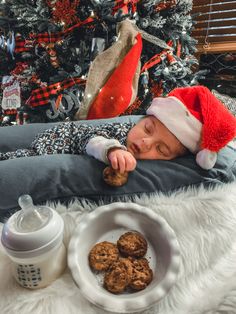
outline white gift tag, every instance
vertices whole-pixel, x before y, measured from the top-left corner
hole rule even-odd
[[[20,89],[20,85],[18,81],[17,80],[13,80],[13,77],[11,76],[4,76],[2,80],[2,85],[6,84],[6,86],[3,90],[2,107],[3,110],[10,110],[19,108],[21,105]]]

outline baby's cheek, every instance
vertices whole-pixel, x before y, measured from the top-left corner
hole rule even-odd
[[[152,150],[148,152],[143,154],[144,156],[143,160],[144,159],[157,160],[161,159],[161,158],[160,154],[155,150],[157,149],[152,149]]]

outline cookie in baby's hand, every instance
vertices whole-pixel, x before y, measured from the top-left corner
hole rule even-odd
[[[103,172],[103,178],[106,183],[111,186],[121,186],[125,184],[127,182],[128,178],[128,172],[124,172],[122,175],[118,170],[113,169],[113,168],[109,166],[105,168]]]

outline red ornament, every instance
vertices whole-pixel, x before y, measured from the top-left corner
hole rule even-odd
[[[40,42],[41,46],[45,48],[49,56],[50,60],[50,62],[54,68],[58,68],[59,66],[59,61],[57,57],[56,50],[54,48],[54,43],[44,44],[46,43]]]

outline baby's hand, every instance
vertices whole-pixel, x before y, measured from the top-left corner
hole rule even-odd
[[[133,155],[129,152],[121,149],[119,148],[114,148],[108,151],[108,158],[111,164],[111,167],[116,170],[119,170],[120,173],[124,173],[126,171],[132,171],[135,169],[136,165],[136,160]]]

